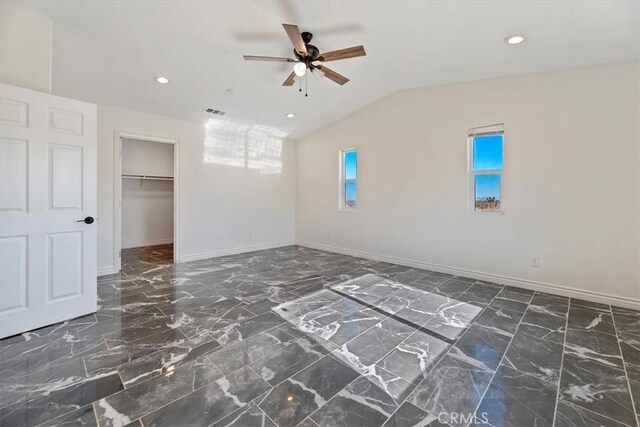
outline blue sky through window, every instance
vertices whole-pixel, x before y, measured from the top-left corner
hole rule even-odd
[[[500,200],[500,175],[476,175],[475,180],[475,196],[476,200],[484,200],[489,197],[494,197],[498,200]]]
[[[356,182],[346,182],[345,185],[345,206],[350,207],[355,207],[356,202],[357,198],[357,186]]]
[[[357,151],[349,151],[344,153],[344,180],[355,180],[357,177]],[[354,208],[356,207],[357,197],[357,182],[344,182],[344,195],[345,199],[344,201],[345,207]]]
[[[503,168],[503,135],[492,135],[490,136],[480,136],[474,137],[474,154],[473,163],[475,171],[494,170]]]
[[[473,142],[473,166],[475,171],[502,170],[503,166],[503,135],[492,135],[488,136],[475,136]],[[492,174],[488,175],[477,175],[475,178],[475,200],[485,200],[490,197],[494,197],[497,201],[501,199],[501,176],[497,174]]]
[[[357,151],[349,151],[344,154],[345,179],[356,179],[357,173]]]

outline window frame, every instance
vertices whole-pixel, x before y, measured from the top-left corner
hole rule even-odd
[[[338,197],[339,195],[338,206],[338,210],[346,212],[357,212],[359,195],[359,185],[358,181],[359,171],[359,155],[357,147],[351,147],[339,150],[339,166],[338,171],[339,177],[338,181],[339,185]],[[346,153],[355,152],[357,156],[356,165],[356,179],[346,179],[346,170],[345,159]],[[356,183],[356,207],[349,207],[346,203],[346,197],[345,184],[351,182]]]
[[[482,215],[505,215],[505,185],[506,155],[506,140],[504,128],[504,124],[496,124],[492,125],[468,129],[467,136],[468,164],[468,208],[471,213]],[[494,135],[502,135],[502,168],[489,170],[474,171],[474,149],[475,147],[474,138],[480,136],[491,136]],[[500,211],[484,211],[476,210],[475,205],[475,198],[476,190],[475,186],[476,176],[481,175],[500,175]]]

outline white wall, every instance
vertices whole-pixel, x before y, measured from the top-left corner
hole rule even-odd
[[[128,174],[147,175],[173,177],[174,173],[174,144],[125,138],[122,138],[122,174]]]
[[[204,258],[232,252],[291,244],[294,240],[295,226],[295,145],[262,129],[234,125],[227,121],[213,122],[208,125],[111,107],[98,106],[98,264],[101,275],[111,273],[114,263],[114,185],[113,166],[114,140],[116,132],[178,140],[179,178],[178,188],[180,224],[179,243],[182,261]]]
[[[0,8],[0,81],[9,84],[49,93],[51,92],[52,41],[52,23],[50,19],[33,12],[24,10],[9,4],[1,3]]]
[[[608,301],[640,307],[640,63],[633,62],[573,69],[399,92],[297,142],[297,240],[304,244],[485,278],[532,288]],[[467,208],[467,129],[504,122],[506,162],[504,176],[505,215],[473,214]],[[355,146],[359,149],[359,207],[357,212],[338,212],[338,149]],[[532,254],[541,258],[540,268],[530,267]]]
[[[121,244],[122,248],[128,248],[173,243],[173,220],[174,200],[173,181],[165,180],[145,180],[122,178],[122,223]],[[146,175],[168,177],[174,177],[174,144],[122,138],[122,175]]]

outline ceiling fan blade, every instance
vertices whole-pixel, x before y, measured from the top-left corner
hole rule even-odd
[[[352,58],[356,57],[365,56],[366,54],[364,47],[361,45],[352,47],[334,51],[319,54],[318,60],[325,62],[344,59]]]
[[[319,69],[324,73],[325,77],[326,77],[342,86],[342,85],[346,84],[349,80],[349,79],[332,70],[325,66],[320,65],[314,66]]]
[[[305,44],[301,36],[301,33],[297,25],[286,24],[282,24],[294,47],[297,52],[305,57],[307,54],[307,52]]]
[[[283,86],[291,86],[294,84],[295,80],[294,81],[295,75],[294,71],[293,73],[292,71],[291,73],[287,78],[282,85]]]
[[[289,58],[279,57],[261,56],[243,55],[244,60],[253,61],[257,61],[278,62],[297,62],[296,60]]]

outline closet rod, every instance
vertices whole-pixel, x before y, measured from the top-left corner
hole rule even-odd
[[[172,181],[175,179],[173,177],[165,176],[142,175],[124,174],[123,174],[121,178],[126,179],[157,180],[161,180]]]

